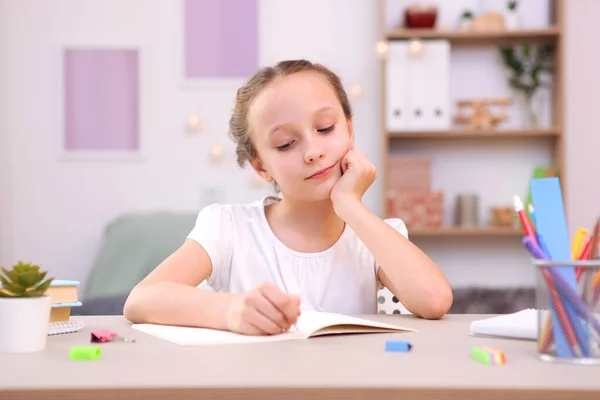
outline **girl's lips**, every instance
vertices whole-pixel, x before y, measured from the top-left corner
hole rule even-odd
[[[305,179],[320,179],[326,177],[332,172],[335,165],[335,164],[327,168],[321,170],[312,175]]]

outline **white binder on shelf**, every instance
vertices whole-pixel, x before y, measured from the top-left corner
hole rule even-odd
[[[426,60],[425,68],[428,72],[425,78],[424,92],[428,94],[425,99],[426,119],[427,130],[449,130],[452,126],[450,86],[450,42],[442,40],[428,41],[426,44]]]
[[[450,101],[450,45],[448,41],[442,40],[420,40],[415,43],[404,40],[390,42],[388,48],[388,57],[386,67],[387,82],[386,93],[386,127],[388,131],[401,131],[405,130],[418,131],[447,130],[451,128]]]
[[[385,95],[386,103],[385,107],[386,111],[386,129],[389,131],[400,131],[409,129],[408,114],[410,107],[408,103],[408,88],[407,63],[409,47],[407,41],[391,41],[388,46],[388,50],[386,66],[386,97]]]

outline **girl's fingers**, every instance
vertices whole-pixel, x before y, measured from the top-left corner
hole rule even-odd
[[[256,309],[264,316],[276,324],[280,327],[280,331],[283,330],[285,331],[289,329],[290,324],[287,320],[285,315],[273,304],[265,297],[261,296],[256,298]]]
[[[248,322],[262,332],[262,334],[274,335],[282,332],[282,328],[259,312],[257,309],[255,312],[251,313]]]
[[[271,283],[266,283],[259,286],[260,291],[264,296],[276,309],[282,313],[289,324],[293,324],[297,321],[299,305],[295,297],[288,295],[281,291],[278,287]]]

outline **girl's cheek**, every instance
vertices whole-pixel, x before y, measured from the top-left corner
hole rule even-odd
[[[287,159],[283,160],[282,161],[279,166],[280,172],[281,175],[288,176],[294,174],[298,169],[298,168],[292,160],[291,161],[289,156]]]

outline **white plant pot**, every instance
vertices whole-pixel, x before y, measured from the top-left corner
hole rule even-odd
[[[506,29],[512,31],[520,29],[521,24],[520,21],[520,17],[518,13],[514,11],[509,11],[506,16],[505,25],[506,23]]]
[[[29,353],[41,351],[45,349],[47,340],[51,307],[51,296],[41,296],[43,297],[21,298],[0,298],[0,353]]]
[[[459,23],[459,27],[458,25],[459,30],[464,31],[471,31],[472,29],[472,20],[467,18],[468,19],[462,19]]]

